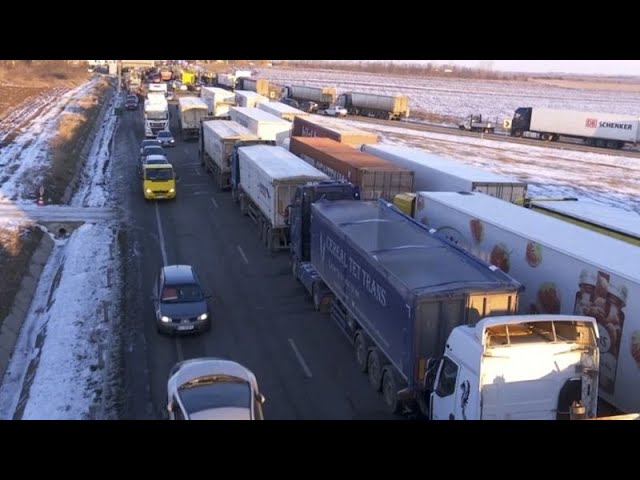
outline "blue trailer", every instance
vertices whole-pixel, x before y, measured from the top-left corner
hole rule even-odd
[[[476,258],[403,214],[391,204],[384,201],[372,202],[321,199],[310,205],[310,262],[298,265],[299,278],[312,272],[315,277],[313,291],[329,291],[332,297],[330,314],[354,346],[359,368],[366,373],[373,388],[382,392],[390,411],[397,413],[418,408],[427,416],[431,368],[443,354],[446,340],[452,330],[459,325],[472,324],[489,315],[507,315],[516,313],[520,284],[502,271]]]

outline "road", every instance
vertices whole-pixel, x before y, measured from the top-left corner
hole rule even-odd
[[[369,386],[366,376],[357,370],[351,345],[327,315],[316,313],[303,288],[292,277],[286,253],[271,254],[259,241],[256,227],[248,217],[243,217],[228,192],[217,191],[211,178],[203,172],[198,162],[196,142],[184,143],[179,140],[176,147],[167,151],[179,177],[176,202],[145,203],[136,172],[139,144],[143,137],[142,112],[124,112],[116,134],[113,161],[117,194],[126,213],[123,220],[127,227],[121,246],[126,250],[124,319],[125,333],[126,417],[133,419],[162,419],[166,402],[166,382],[170,368],[179,360],[202,356],[224,356],[238,361],[254,371],[266,400],[264,411],[266,419],[396,419],[386,412],[382,397]],[[213,328],[206,334],[190,337],[165,337],[156,332],[150,298],[153,281],[162,264],[184,263],[193,265],[210,294]],[[172,104],[172,130],[179,139],[174,106]]]

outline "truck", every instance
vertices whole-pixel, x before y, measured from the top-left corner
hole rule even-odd
[[[314,116],[296,116],[293,122],[291,136],[304,137],[326,137],[345,144],[353,146],[360,146],[363,144],[373,144],[378,143],[379,137],[377,134],[354,128],[350,126],[341,120]]]
[[[440,235],[447,237],[480,258],[484,259],[517,279],[525,288],[520,299],[520,313],[563,314],[576,314],[594,317],[599,331],[600,364],[599,387],[601,399],[625,413],[640,412],[640,397],[637,392],[640,381],[640,267],[640,249],[636,246],[547,215],[496,199],[483,193],[455,192],[419,192],[416,221],[426,224]]]
[[[390,120],[398,120],[409,117],[410,110],[408,104],[408,97],[403,95],[384,95],[369,93],[362,93],[352,92],[342,94],[338,97],[337,104],[345,108],[350,115],[356,115],[373,117]]]
[[[208,115],[210,116],[219,117],[228,116],[230,106],[236,106],[235,93],[229,91],[218,87],[202,87],[200,93],[200,98],[208,105]]]
[[[281,118],[290,122],[292,122],[296,116],[300,116],[305,117],[309,115],[308,113],[290,106],[286,104],[279,102],[264,102],[257,105],[258,108],[266,112]]]
[[[237,88],[241,90],[252,91],[257,93],[268,98],[272,98],[270,96],[269,80],[260,78],[241,77],[237,79]]]
[[[640,247],[640,214],[636,212],[571,197],[551,198],[534,197],[525,199],[525,206],[532,210],[552,216],[635,245]]]
[[[167,99],[162,95],[150,95],[144,102],[145,135],[146,138],[152,138],[156,136],[158,132],[169,129],[169,111]]]
[[[414,179],[414,172],[377,157],[331,139],[319,137],[292,137],[289,146],[290,151],[330,177],[335,180],[351,182],[359,187],[360,195],[363,200],[376,200],[380,198],[391,200],[400,192],[413,191]]]
[[[401,146],[382,144],[361,146],[361,150],[415,172],[414,191],[452,191],[483,192],[509,202],[523,202],[527,193],[527,184],[516,179],[494,173],[419,149]],[[411,192],[401,193],[396,205],[409,214],[415,206],[415,194]]]
[[[640,117],[632,115],[592,112],[587,112],[533,107],[522,107],[515,110],[511,125],[510,135],[517,137],[531,137],[547,141],[557,141],[562,137],[581,140],[586,144],[592,146],[613,149],[620,149],[626,144],[635,146],[638,142],[640,131],[639,125]]]
[[[236,89],[236,78],[234,74],[229,74],[219,73],[216,77],[216,85],[225,89],[233,91]]]
[[[183,139],[198,138],[200,133],[200,126],[201,120],[207,117],[208,107],[206,103],[199,98],[195,97],[180,97],[178,100],[178,110],[181,134]]]
[[[141,165],[142,187],[145,200],[159,200],[161,199],[172,200],[176,198],[176,176],[172,165],[168,163],[162,164],[145,164]]]
[[[181,71],[180,79],[182,84],[186,85],[195,84],[196,78],[196,77],[195,73],[188,71],[182,70],[184,71]]]
[[[472,114],[465,118],[465,120],[459,124],[459,129],[472,132],[494,133],[497,123],[497,119],[492,120],[484,119],[481,114]]]
[[[332,87],[316,87],[297,85],[293,85],[289,86],[284,86],[281,91],[281,97],[295,100],[299,102],[306,101],[316,102],[318,105],[318,109],[323,110],[335,103],[336,99],[336,89]]]
[[[148,87],[147,95],[150,95],[155,93],[160,94],[166,97],[167,91],[167,84],[165,83],[151,83]]]
[[[240,90],[236,89],[235,92],[235,99],[238,107],[248,107],[253,108],[257,107],[261,103],[269,102],[268,98],[259,94],[255,92],[251,91]]]
[[[479,259],[403,214],[388,202],[322,198],[321,191],[306,201],[304,187],[298,187],[291,210],[291,257],[293,274],[313,297],[316,310],[323,305],[353,347],[358,368],[366,374],[373,389],[382,392],[386,407],[393,413],[418,412],[430,419],[545,419],[568,418],[573,404],[580,402],[592,418],[597,412],[598,333],[593,318],[573,315],[515,315],[521,285],[507,274]]]
[[[222,190],[226,190],[231,188],[231,155],[235,144],[240,141],[259,140],[259,138],[245,127],[233,121],[227,120],[214,120],[210,121],[203,121],[201,125],[199,154],[201,165],[212,174],[218,186]]]
[[[309,182],[330,180],[327,176],[310,165],[281,147],[269,145],[240,146],[231,160],[238,165],[232,165],[232,169],[239,171],[239,182],[237,183],[238,197],[241,213],[248,216],[257,224],[260,238],[271,252],[288,248],[289,227],[288,222],[288,208],[298,185]]]
[[[232,120],[246,127],[253,133],[264,140],[274,140],[278,146],[284,144],[290,135],[291,127],[291,123],[257,108],[243,107],[231,107],[229,111],[229,115]]]

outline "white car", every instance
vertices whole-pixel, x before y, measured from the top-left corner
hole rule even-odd
[[[346,108],[336,105],[330,107],[324,111],[325,115],[337,117],[346,117],[347,113],[348,113]]]
[[[248,369],[236,362],[219,358],[206,357],[187,360],[177,363],[170,372],[167,387],[167,409],[170,420],[264,420],[262,408],[265,398],[259,391],[255,375]]]

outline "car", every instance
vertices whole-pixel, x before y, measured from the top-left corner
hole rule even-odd
[[[151,146],[144,147],[140,156],[141,163],[144,163],[145,156],[146,157],[150,155],[161,155],[166,157],[166,152],[162,146],[156,145],[149,145]]]
[[[318,103],[311,101],[306,100],[301,102],[300,101],[299,109],[307,113],[314,113],[318,112],[319,107]]]
[[[328,116],[341,117],[346,117],[348,112],[345,108],[337,105],[333,105],[326,109],[325,108],[324,114]]]
[[[175,145],[175,140],[171,132],[167,130],[165,131],[160,131],[157,135],[156,139],[161,143],[163,147],[174,147]]]
[[[162,147],[161,143],[158,140],[154,139],[146,139],[141,142],[140,149],[140,154],[141,156],[144,152],[144,148],[149,146],[153,146]]]
[[[153,289],[153,298],[156,326],[159,333],[191,333],[207,331],[211,329],[211,319],[207,300],[211,295],[206,294],[193,267],[189,265],[170,265],[162,268],[155,281]]]
[[[297,109],[300,109],[300,105],[298,101],[294,99],[290,98],[282,98],[280,101],[280,102],[290,106]]]
[[[178,362],[170,371],[167,386],[167,412],[170,420],[264,420],[262,405],[266,402],[264,396],[260,393],[255,375],[248,369],[239,363],[231,360],[213,357],[203,357]]]
[[[175,99],[175,95],[173,91],[169,90],[168,90],[166,94],[166,97],[167,101],[171,101]]]
[[[138,97],[134,95],[128,95],[125,101],[124,105],[127,110],[137,110],[139,106],[139,104]]]

